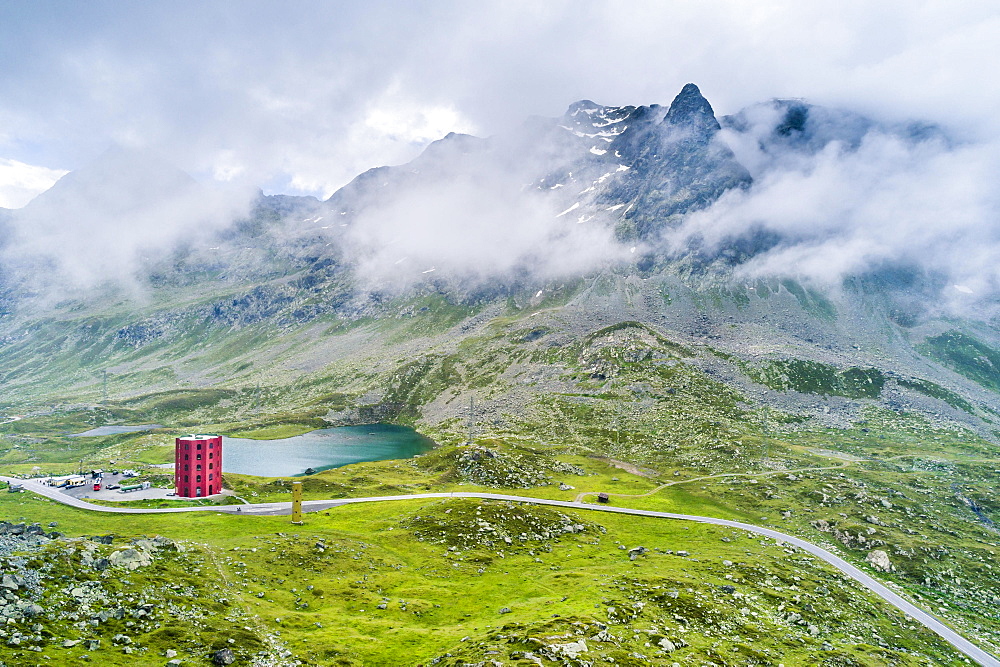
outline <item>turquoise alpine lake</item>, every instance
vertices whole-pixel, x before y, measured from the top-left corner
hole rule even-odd
[[[70,434],[69,437],[86,437],[103,436],[132,433],[162,428],[162,426],[157,424],[146,424],[144,425],[129,425],[107,426],[98,427],[81,433]]]
[[[223,436],[223,472],[270,477],[300,476],[309,468],[316,472],[360,462],[410,458],[429,450],[434,446],[434,442],[410,428],[386,424],[321,429],[285,439],[261,440]]]

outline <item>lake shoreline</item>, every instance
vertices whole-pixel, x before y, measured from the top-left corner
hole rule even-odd
[[[223,436],[223,473],[243,474],[265,477],[306,477],[306,471],[312,468],[313,474],[355,463],[386,460],[406,459],[427,452],[436,445],[433,441],[411,428],[389,424],[371,424],[362,426],[345,426],[314,430],[301,435],[276,439],[263,439]]]

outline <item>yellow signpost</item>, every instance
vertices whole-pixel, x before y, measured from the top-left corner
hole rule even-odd
[[[302,512],[302,482],[292,482],[292,523],[298,525],[303,525]]]

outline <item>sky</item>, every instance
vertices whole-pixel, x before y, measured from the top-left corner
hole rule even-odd
[[[559,116],[571,102],[584,98],[608,105],[667,103],[689,81],[697,83],[720,115],[774,97],[796,97],[827,105],[847,107],[887,120],[918,118],[941,124],[960,140],[988,145],[1000,138],[1000,89],[991,70],[1000,56],[1000,5],[995,2],[901,0],[820,2],[670,1],[599,2],[595,0],[387,2],[151,1],[139,3],[34,0],[0,3],[0,205],[17,209],[68,171],[87,165],[115,145],[152,151],[201,180],[263,187],[267,193],[310,194],[325,198],[364,169],[411,160],[428,143],[453,130],[485,136],[502,132],[530,115]]]
[[[783,240],[734,270],[737,278],[781,274],[836,287],[850,277],[889,267],[918,267],[941,284],[939,302],[952,313],[985,313],[1000,287],[1000,87],[993,71],[1000,60],[1000,3],[971,0],[844,0],[836,3],[727,0],[546,0],[370,2],[231,0],[118,2],[39,0],[0,3],[0,208],[22,208],[67,173],[90,165],[89,176],[37,199],[17,216],[1,216],[0,265],[48,281],[52,294],[113,279],[138,284],[149,250],[188,242],[213,247],[208,236],[248,210],[256,191],[326,198],[368,168],[407,163],[448,132],[507,136],[530,116],[559,117],[578,99],[606,105],[668,105],[687,82],[696,83],[719,116],[748,110],[749,130],[718,135],[754,177],[751,189],[732,191],[637,247],[617,241],[612,219],[567,227],[562,193],[540,198],[523,190],[546,166],[526,164],[483,180],[442,170],[443,178],[364,211],[337,242],[372,289],[413,284],[431,275],[491,279],[530,267],[542,278],[583,273],[651,251],[719,250],[763,231]],[[863,115],[875,122],[857,146],[834,141],[815,154],[761,148],[779,120],[768,100],[794,98]],[[908,141],[892,131],[911,121],[931,123],[946,140]],[[165,197],[152,186],[176,165],[195,180]],[[147,155],[135,170],[117,160]]]

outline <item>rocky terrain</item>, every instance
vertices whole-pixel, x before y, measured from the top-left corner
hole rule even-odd
[[[164,537],[120,539],[113,536],[67,537],[56,531],[47,532],[40,526],[0,522],[0,553],[3,559],[2,596],[5,604],[0,611],[6,622],[0,636],[5,648],[0,653],[0,662],[9,665],[27,665],[49,660],[65,663],[106,662],[108,652],[128,657],[130,664],[184,664],[194,660],[219,665],[238,664],[280,665],[280,643],[243,624],[253,623],[237,605],[213,592],[219,585],[198,576],[211,568],[202,551]]]
[[[740,268],[791,239],[759,230],[718,244],[667,242],[684,221],[724,199],[751,193],[758,181],[723,138],[753,139],[766,162],[860,149],[872,132],[905,146],[946,143],[939,129],[917,124],[888,125],[849,113],[781,100],[719,120],[696,86],[686,86],[670,105],[613,107],[578,101],[560,118],[531,120],[511,134],[486,139],[450,134],[407,165],[370,170],[324,201],[261,194],[246,211],[150,249],[128,278],[66,288],[56,256],[26,254],[0,274],[0,464],[4,472],[37,475],[129,460],[139,467],[169,461],[172,431],[194,429],[272,437],[333,425],[390,422],[415,426],[439,447],[409,462],[359,464],[305,478],[307,498],[499,488],[572,501],[605,492],[622,505],[730,517],[787,531],[830,548],[921,602],[984,646],[998,647],[996,549],[1000,336],[991,295],[969,296],[964,311],[951,310],[945,277],[917,266],[883,266],[827,284],[792,274],[749,275]],[[17,522],[1,524],[4,664],[94,660],[110,664],[388,664],[504,665],[688,664],[960,664],[952,649],[789,546],[734,532],[647,524],[484,502],[427,502],[401,510],[343,508],[316,516],[296,534],[277,518],[101,518],[4,493],[0,503]],[[83,202],[79,185],[115,179],[116,155],[94,171],[63,180],[31,210],[4,214],[5,226],[45,213],[49,225],[87,206],[95,217],[122,215],[99,198]],[[444,214],[469,216],[470,201],[478,207],[461,251],[442,254],[426,243]],[[226,475],[233,492],[257,500],[287,500],[291,480]],[[66,436],[102,424],[155,424],[165,431],[88,438]],[[186,192],[192,183],[158,163],[131,176],[162,179],[166,192]],[[508,226],[520,222],[546,233],[504,255]],[[139,196],[128,202],[128,216],[145,215],[164,201]]]
[[[775,101],[719,119],[696,85],[687,85],[669,105],[612,107],[581,100],[559,118],[532,119],[515,131],[487,139],[450,134],[409,164],[367,171],[326,200],[259,195],[246,214],[143,252],[142,268],[128,279],[88,289],[65,289],[56,300],[31,271],[45,265],[46,281],[59,279],[53,257],[21,257],[4,272],[5,315],[0,320],[1,402],[13,413],[41,412],[60,404],[94,405],[114,398],[120,410],[166,416],[183,409],[192,425],[218,414],[266,410],[336,423],[413,422],[444,439],[458,438],[471,415],[484,435],[558,429],[562,437],[574,433],[553,421],[584,414],[597,428],[577,441],[615,430],[620,423],[660,423],[655,445],[616,439],[614,455],[644,457],[687,444],[709,463],[713,449],[759,428],[763,406],[783,420],[842,427],[861,421],[868,406],[922,415],[937,424],[956,424],[995,440],[1000,337],[984,300],[981,321],[951,317],[940,300],[941,279],[916,267],[891,267],[828,285],[783,275],[749,277],[740,267],[785,239],[735,237],[715,252],[697,244],[667,248],[666,237],[686,217],[756,183],[726,142],[733,136],[755,137],[767,160],[814,156],[834,146],[850,154],[875,135],[913,146],[944,141],[941,129],[913,123],[892,125],[799,101]],[[54,225],[83,207],[89,217],[119,218],[180,210],[195,182],[161,162],[119,152],[67,177],[12,218]],[[494,202],[531,200],[522,210],[476,211],[487,228],[544,209],[550,234],[519,256],[484,273],[441,263],[416,235],[405,257],[391,255],[382,233],[433,224],[420,216],[428,198],[446,212],[449,199]],[[585,228],[606,236],[603,247],[618,248],[599,261],[549,270],[547,263],[578,251],[575,234]],[[119,171],[125,185],[147,180],[149,190],[122,203],[94,195],[96,182],[113,189]],[[402,210],[412,212],[400,229],[392,226]]]

